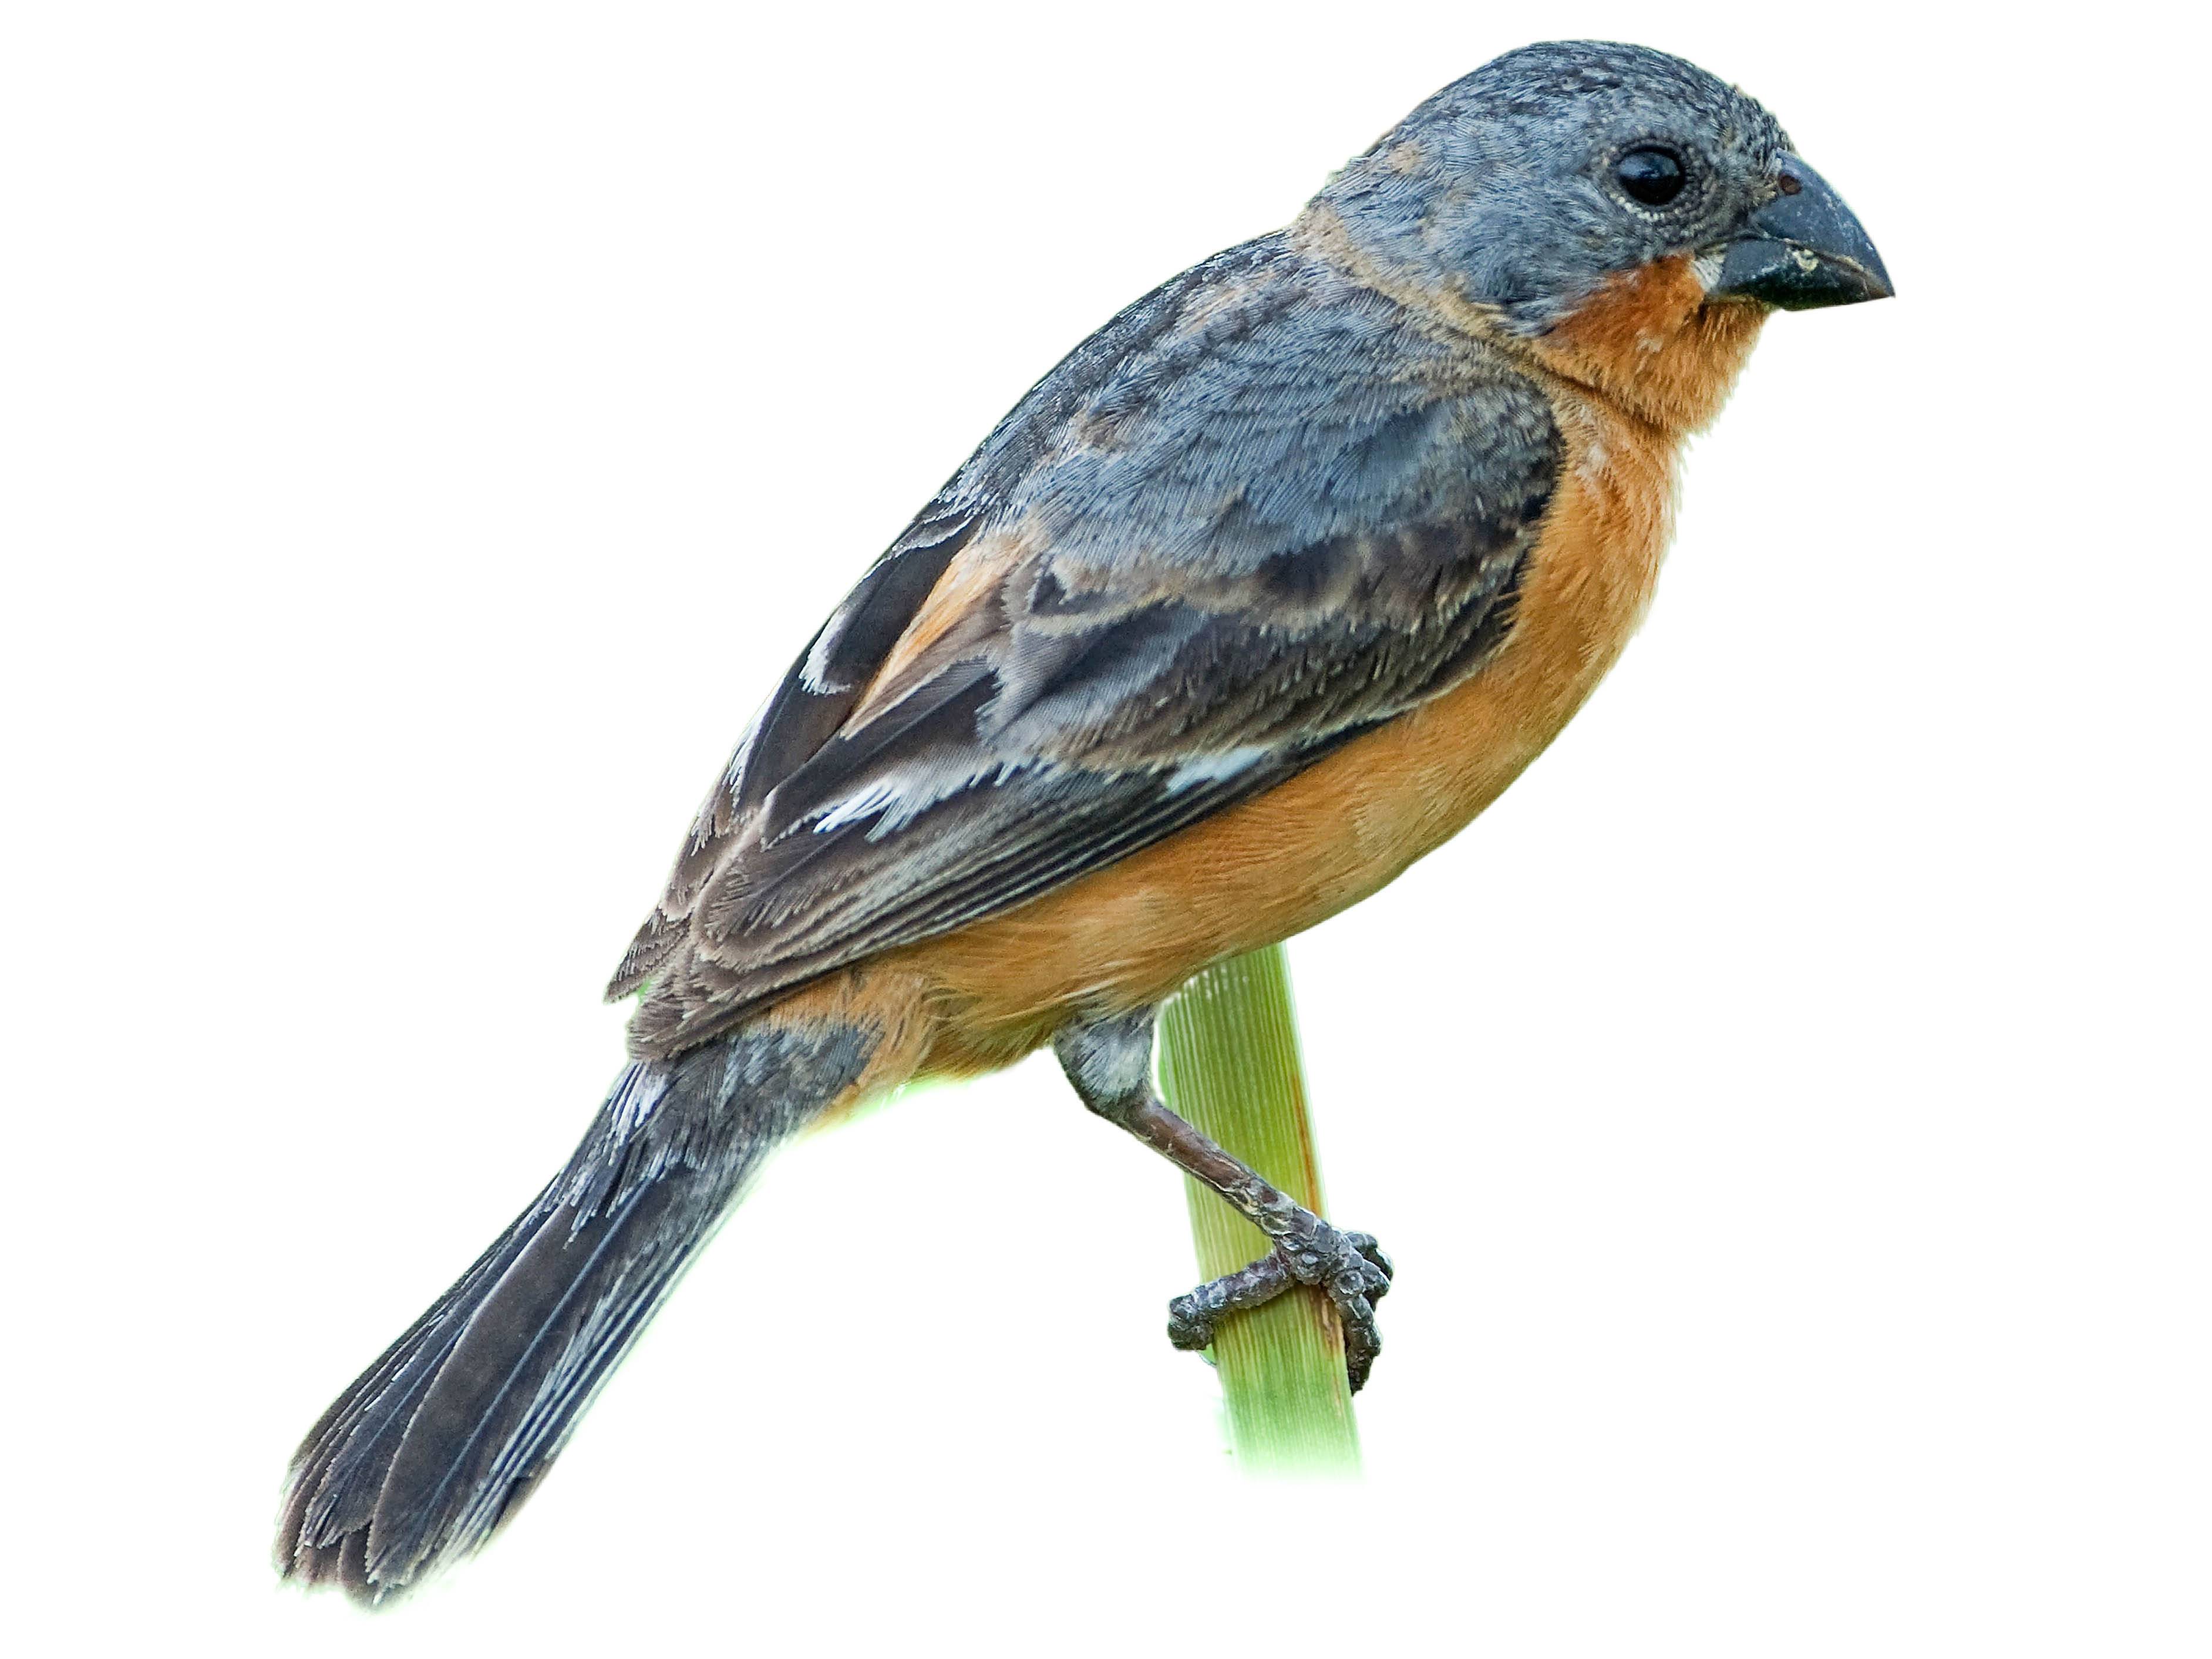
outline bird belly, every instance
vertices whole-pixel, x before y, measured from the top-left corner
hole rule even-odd
[[[1554,409],[1566,441],[1561,485],[1523,571],[1513,628],[1488,663],[1453,690],[1347,744],[1297,776],[1139,853],[1006,914],[879,958],[928,982],[939,1016],[922,1070],[959,1073],[996,1067],[1036,1046],[1070,1016],[1119,1012],[1158,1001],[1206,965],[1296,934],[1373,893],[1472,821],[1544,750],[1609,669],[1646,609],[1670,525],[1675,440],[1578,392],[1556,391]]]

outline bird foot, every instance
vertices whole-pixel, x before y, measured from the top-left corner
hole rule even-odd
[[[1211,1346],[1220,1316],[1269,1303],[1297,1284],[1322,1288],[1338,1311],[1344,1334],[1347,1378],[1352,1393],[1363,1388],[1382,1346],[1373,1304],[1390,1289],[1391,1261],[1371,1235],[1344,1231],[1313,1217],[1310,1227],[1278,1243],[1271,1253],[1243,1268],[1201,1285],[1170,1304],[1169,1337],[1175,1347],[1192,1352]]]

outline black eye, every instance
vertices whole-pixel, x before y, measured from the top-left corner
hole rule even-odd
[[[1616,164],[1615,173],[1621,187],[1632,199],[1650,206],[1662,206],[1674,200],[1681,191],[1686,179],[1681,161],[1673,154],[1653,147],[1628,151]]]

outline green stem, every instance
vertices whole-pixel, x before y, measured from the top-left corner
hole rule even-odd
[[[1284,952],[1277,945],[1218,965],[1198,975],[1163,1012],[1158,1061],[1164,1098],[1179,1115],[1306,1207],[1325,1214],[1307,1107]],[[1352,1474],[1358,1468],[1358,1450],[1336,1312],[1320,1291],[1301,1287],[1261,1308],[1229,1316],[1220,1325],[1212,1352],[1223,1384],[1232,1449],[1252,1472]],[[1202,1279],[1240,1269],[1267,1252],[1269,1240],[1210,1189],[1190,1181],[1188,1197]]]

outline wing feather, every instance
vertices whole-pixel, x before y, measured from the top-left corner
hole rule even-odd
[[[1383,300],[1268,238],[1189,271],[1109,325],[1030,393],[855,590],[787,677],[700,816],[667,894],[632,948],[610,994],[653,983],[631,1030],[641,1053],[671,1053],[707,1038],[780,994],[842,965],[1005,912],[1275,786],[1352,738],[1475,673],[1510,630],[1519,574],[1554,486],[1560,441],[1540,393],[1473,345],[1438,343]]]

